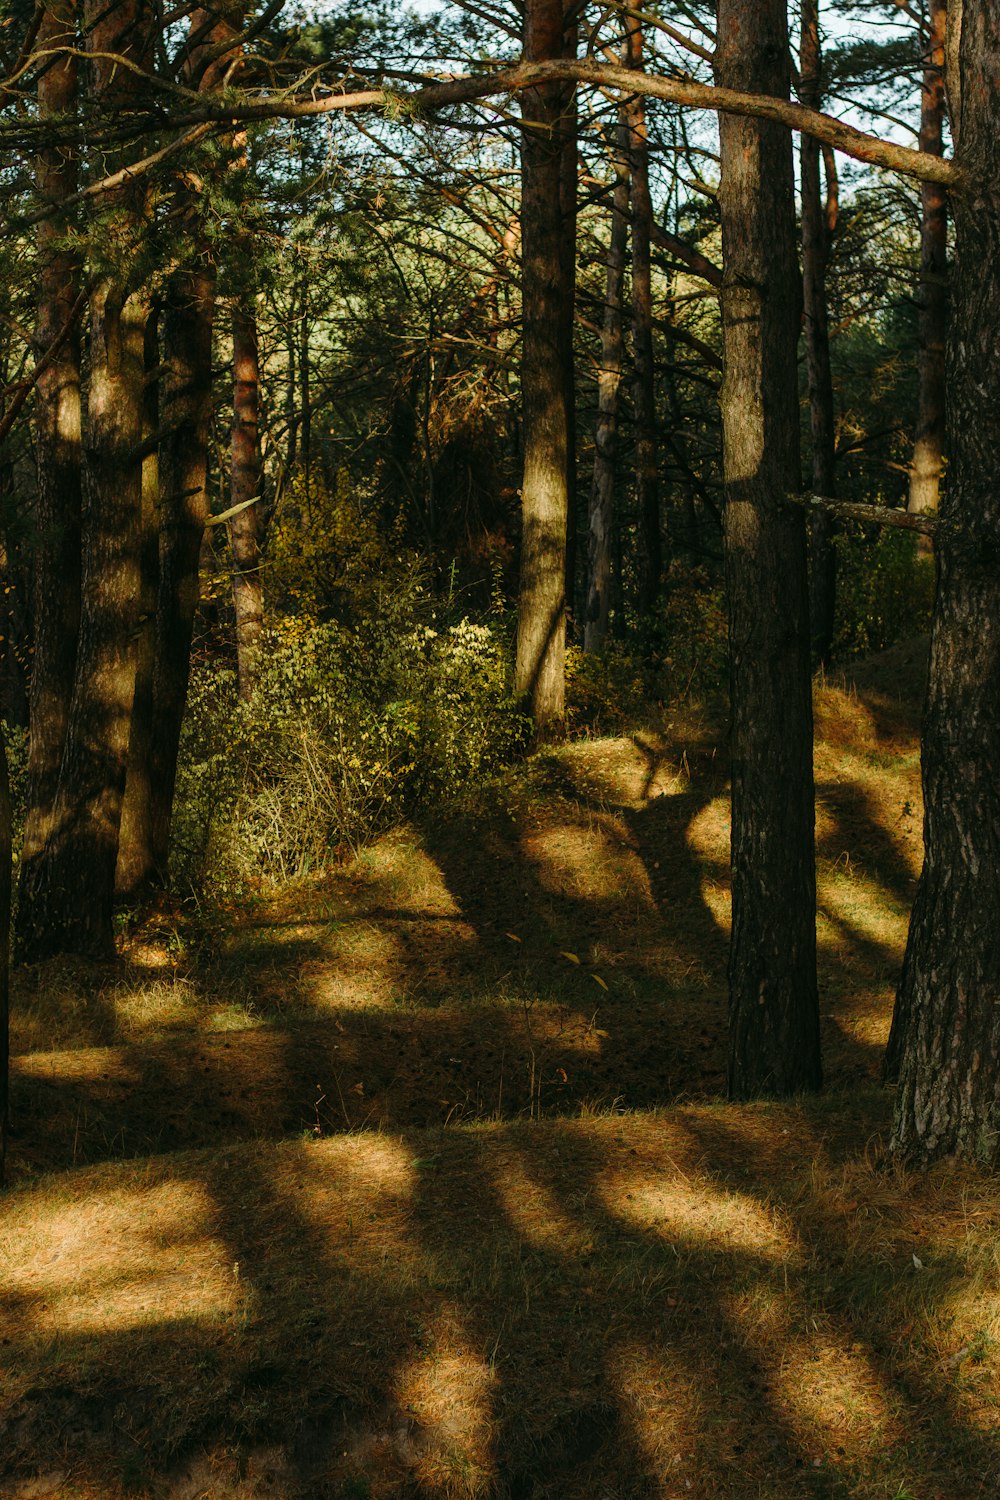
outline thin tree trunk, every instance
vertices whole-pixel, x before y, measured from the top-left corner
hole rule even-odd
[[[17,940],[18,951],[24,949],[34,906],[30,894],[42,853],[54,829],[54,805],[72,697],[81,608],[81,437],[80,336],[76,325],[38,379],[35,418],[38,484],[33,590],[34,640],[30,693],[30,735]],[[54,217],[42,220],[37,232],[40,267],[35,341],[36,357],[41,357],[69,322],[79,289],[78,265],[62,243],[66,225]],[[59,55],[41,72],[37,84],[39,116],[69,116],[77,104],[78,68],[76,56]],[[42,151],[35,172],[40,203],[53,207],[70,197],[78,188],[78,163],[74,151],[65,148]],[[40,25],[38,48],[77,45],[73,0],[53,0]]]
[[[814,814],[807,571],[804,522],[781,498],[799,485],[799,431],[796,352],[800,312],[791,137],[777,124],[730,116],[720,118],[721,176],[719,194],[724,256],[723,314],[724,376],[721,392],[726,500],[724,528],[730,647],[732,778],[732,940],[729,969],[730,1007],[729,1091],[733,1098],[788,1094],[821,1086],[815,933]],[[719,84],[784,97],[788,94],[788,43],[785,0],[719,0],[716,74]]]
[[[644,619],[652,613],[660,596],[663,569],[656,429],[652,289],[650,246],[653,217],[649,185],[649,151],[644,98],[636,95],[625,104],[630,132],[632,287],[636,503],[641,538],[639,612]],[[643,68],[643,26],[636,17],[627,20],[625,59],[627,67],[639,71]]]
[[[567,354],[567,331],[571,318],[572,288],[565,283],[566,243],[573,226],[566,223],[565,134],[573,113],[574,87],[556,82],[525,91],[522,97],[522,287],[523,335],[521,375],[524,455],[521,557],[515,692],[529,704],[539,740],[562,732],[565,708],[565,611],[569,465],[571,460],[573,369]],[[524,54],[530,61],[560,57],[567,51],[564,0],[528,0],[524,21]]]
[[[159,549],[160,493],[158,448],[143,456],[141,477],[139,625],[137,634],[136,679],[131,721],[125,792],[122,808],[116,874],[116,895],[133,904],[140,899],[157,879],[152,840],[154,721],[154,678],[156,663],[156,619],[159,576]],[[160,362],[159,307],[154,305],[147,319],[144,337],[145,388],[143,398],[143,441],[150,444],[159,426],[159,379],[156,372]]]
[[[241,698],[250,698],[256,681],[263,630],[263,591],[261,569],[261,508],[260,503],[262,472],[259,436],[259,357],[255,311],[232,307],[234,391],[234,412],[231,459],[231,505],[244,507],[228,522],[233,559],[233,590],[236,625],[238,688]]]
[[[613,161],[615,183],[610,226],[600,364],[597,379],[598,412],[596,428],[594,470],[590,499],[588,538],[588,587],[585,620],[584,650],[591,653],[603,650],[608,631],[611,578],[611,549],[614,513],[619,394],[623,365],[622,299],[628,226],[630,181],[628,151],[628,128],[620,112]]]
[[[147,305],[142,294],[128,285],[129,261],[142,230],[143,185],[129,184],[104,197],[94,233],[116,243],[116,270],[103,272],[92,293],[85,481],[87,502],[83,532],[82,611],[75,678],[51,829],[29,880],[23,886],[22,954],[28,960],[66,952],[95,957],[113,957],[114,883],[135,677],[143,391],[143,352]],[[109,10],[100,0],[91,0],[85,11],[94,93],[106,110],[129,106],[140,86],[133,72],[112,62],[111,54],[140,56],[149,19],[136,3],[122,3]]]
[[[832,497],[836,496],[836,439],[826,286],[831,231],[830,203],[837,203],[833,193],[824,204],[821,181],[822,149],[814,138],[803,135],[800,141],[804,323],[810,409],[812,493]],[[835,520],[828,512],[818,512],[812,517],[810,589],[812,648],[816,660],[825,665],[829,662],[835,627],[837,554],[834,544]],[[818,110],[822,104],[821,70],[822,66],[818,0],[802,0],[800,59],[800,99],[805,106]]]
[[[948,205],[946,189],[938,183],[921,183],[921,282],[919,318],[918,415],[909,486],[908,509],[911,513],[934,513],[938,512],[945,432],[945,349],[948,314],[947,265]],[[921,103],[920,150],[942,156],[944,148],[946,13],[946,0],[929,0]]]
[[[996,454],[1000,451],[1000,365],[996,354],[1000,312],[1000,12],[992,0],[964,0],[961,43],[962,110],[955,157],[963,170],[963,190],[953,195],[954,247],[951,276],[952,298],[947,353],[949,479],[936,540],[938,584],[932,635],[929,688],[922,737],[925,859],[913,909],[890,1046],[900,1076],[890,1148],[898,1158],[919,1164],[954,1155],[994,1168],[1000,1163],[1000,925],[997,921],[997,893],[1000,888],[1000,625],[1000,494],[995,481]]]

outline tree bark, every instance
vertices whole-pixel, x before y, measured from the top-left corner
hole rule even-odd
[[[86,463],[84,473],[87,501],[83,532],[82,610],[75,676],[51,828],[30,875],[22,878],[21,952],[32,961],[62,952],[104,958],[114,954],[113,913],[115,871],[135,677],[143,392],[143,345],[148,309],[143,294],[129,284],[130,261],[141,233],[143,186],[127,182],[103,198],[94,228],[98,259],[105,259],[91,297]],[[148,36],[147,16],[135,1],[108,8],[99,0],[90,0],[85,12],[94,93],[106,110],[126,109],[134,103],[140,87],[134,73],[111,62],[109,54],[139,56]]]
[[[810,409],[812,491],[822,496],[836,497],[836,439],[826,286],[826,277],[833,226],[831,208],[837,202],[835,193],[824,202],[821,178],[822,148],[816,139],[803,135],[800,144],[804,326]],[[836,580],[835,520],[829,512],[818,512],[813,516],[810,537],[810,604],[812,647],[815,659],[825,666],[829,662],[835,628]],[[821,55],[818,0],[802,0],[800,56],[800,95],[803,105],[818,110],[822,104]]]
[[[807,573],[804,518],[782,499],[799,481],[799,430],[796,355],[800,308],[791,139],[785,127],[746,118],[720,118],[721,154],[720,208],[724,259],[723,309],[724,375],[721,393],[726,498],[724,532],[730,647],[732,778],[732,939],[729,968],[730,996],[729,1093],[734,1098],[789,1094],[821,1085],[815,934],[814,812]],[[719,84],[785,97],[790,83],[785,0],[719,0],[716,74]]]
[[[660,594],[663,568],[656,429],[652,289],[650,247],[653,218],[649,184],[649,150],[644,98],[634,94],[625,105],[630,130],[632,315],[633,336],[636,505],[641,539],[639,605],[640,617],[647,618],[654,610]],[[631,70],[643,71],[643,26],[636,17],[628,17],[624,60]]]
[[[947,191],[940,183],[921,183],[921,278],[919,324],[918,388],[918,417],[910,475],[908,509],[913,513],[930,514],[938,512],[945,434],[945,349],[948,313],[947,265],[948,215]],[[920,150],[943,156],[945,100],[946,0],[929,0],[921,102]]]
[[[136,676],[131,719],[125,789],[120,825],[115,884],[117,897],[133,904],[147,893],[156,876],[152,844],[152,817],[154,726],[154,678],[156,663],[156,619],[159,573],[160,468],[158,446],[143,456],[141,472],[139,567],[140,586],[136,657]],[[147,316],[144,338],[143,442],[150,445],[159,426],[159,378],[156,372],[160,363],[159,307],[154,305]]]
[[[171,824],[179,745],[189,682],[192,635],[200,594],[200,564],[202,543],[210,510],[208,482],[212,413],[212,346],[217,272],[199,228],[194,227],[193,265],[174,276],[168,289],[164,318],[165,391],[164,406],[168,434],[163,446],[158,595],[156,609],[156,656],[150,788],[150,879],[161,885],[168,875]]]
[[[572,320],[572,287],[565,284],[566,243],[573,224],[567,224],[565,170],[566,134],[573,115],[574,86],[554,82],[526,91],[522,99],[522,289],[523,333],[521,374],[524,459],[522,490],[522,527],[515,693],[529,704],[538,740],[562,733],[565,709],[566,556],[573,399],[573,361],[567,357],[567,330]],[[567,49],[564,0],[529,0],[524,15],[524,53],[529,60],[561,58]]]
[[[32,908],[30,893],[39,861],[54,828],[55,799],[73,691],[81,608],[81,436],[80,337],[76,321],[38,379],[35,418],[38,483],[33,589],[34,639],[30,692],[30,729],[24,835],[20,874],[21,887],[16,938],[19,951],[23,949]],[[37,231],[40,266],[35,340],[36,358],[40,360],[72,319],[79,289],[79,269],[74,257],[60,244],[66,224],[56,216],[42,220]],[[61,55],[41,71],[36,89],[41,118],[71,115],[77,103],[78,69],[76,56]],[[72,148],[57,148],[39,153],[35,179],[41,204],[52,209],[74,194],[78,185],[78,161]],[[42,19],[38,47],[77,46],[73,0],[52,0]]]
[[[262,473],[259,434],[259,357],[255,312],[234,305],[232,313],[234,390],[234,414],[231,457],[231,506],[244,506],[228,523],[233,559],[233,590],[236,624],[238,687],[240,698],[250,698],[256,681],[263,630],[263,603],[260,502]]]
[[[1000,1161],[1000,926],[995,919],[1000,870],[1000,495],[993,476],[1000,443],[1000,366],[995,355],[1000,313],[1000,12],[991,0],[964,0],[961,43],[962,113],[958,155],[965,186],[951,198],[954,229],[951,314],[947,350],[949,477],[936,542],[938,585],[932,632],[929,688],[922,737],[925,857],[911,920],[889,1051],[890,1068],[897,1058],[899,1083],[890,1148],[899,1159],[921,1165],[953,1154],[995,1168]]]
[[[619,394],[623,366],[622,298],[629,212],[630,180],[628,150],[628,127],[620,110],[613,161],[615,177],[607,259],[604,315],[602,325],[600,362],[597,379],[597,413],[594,468],[589,507],[588,544],[588,581],[585,617],[584,650],[593,653],[602,651],[607,637],[611,586],[611,545],[614,515]]]

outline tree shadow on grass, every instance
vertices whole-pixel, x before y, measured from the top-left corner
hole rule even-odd
[[[460,1494],[510,1500],[636,1500],[645,1496],[779,1500],[943,1493],[953,1500],[985,1494],[998,1466],[995,1434],[978,1428],[941,1362],[924,1356],[913,1337],[913,1268],[885,1266],[907,1252],[920,1203],[863,1168],[833,1115],[798,1104],[729,1110],[697,1105],[666,1116],[615,1117],[230,1149],[87,1173],[68,1203],[38,1187],[13,1196],[3,1307],[8,1390],[0,1484],[58,1465],[86,1492],[170,1495],[328,1497],[364,1494],[441,1500]],[[959,1216],[967,1182],[937,1201],[938,1224],[921,1238],[938,1310],[954,1305],[967,1271],[942,1212]],[[877,1096],[857,1103],[852,1134],[880,1126],[882,1107]],[[74,1234],[81,1236],[74,1277],[54,1254]],[[976,1191],[995,1216],[1000,1208],[995,1188],[983,1180]],[[95,1201],[104,1204],[107,1241],[95,1239]]]

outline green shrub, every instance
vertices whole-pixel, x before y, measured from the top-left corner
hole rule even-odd
[[[838,568],[837,591],[837,620],[833,653],[840,659],[872,654],[929,630],[935,586],[933,558],[920,554],[915,535],[886,528],[873,537],[860,527],[852,526],[839,533],[836,539]]]
[[[487,628],[465,620],[439,633],[431,625],[399,630],[382,624],[358,634],[342,625],[293,619],[269,636],[260,681],[250,701],[239,702],[232,673],[202,668],[194,674],[183,740],[174,817],[173,875],[191,885],[210,881],[216,890],[232,892],[260,879],[281,879],[304,873],[361,844],[421,806],[459,794],[523,750],[529,727],[508,696],[506,653]]]

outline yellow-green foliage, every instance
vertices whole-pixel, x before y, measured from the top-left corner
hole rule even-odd
[[[340,625],[293,616],[268,636],[259,685],[250,701],[238,702],[231,672],[204,669],[193,675],[175,806],[174,875],[191,883],[210,880],[217,890],[232,891],[261,878],[285,878],[316,868],[431,801],[456,795],[509,759],[525,743],[527,724],[508,697],[506,652],[487,627],[464,621],[438,632],[433,626],[370,621],[362,634]]]
[[[617,732],[632,726],[642,717],[648,700],[642,664],[619,643],[610,641],[602,654],[586,653],[578,647],[569,647],[566,659],[566,698],[568,727],[571,733],[588,732],[601,735]]]
[[[854,528],[854,536],[843,532],[838,539],[838,578],[836,652],[838,658],[871,655],[929,630],[935,587],[933,558],[920,555],[915,536],[887,529],[871,541],[858,534],[861,528]]]
[[[430,613],[425,561],[405,544],[401,516],[387,524],[370,502],[366,505],[351,485],[350,476],[341,470],[333,493],[314,480],[307,486],[300,473],[290,482],[273,524],[268,543],[267,586],[269,602],[275,608],[320,619],[332,617],[353,626],[370,620],[405,622]]]

